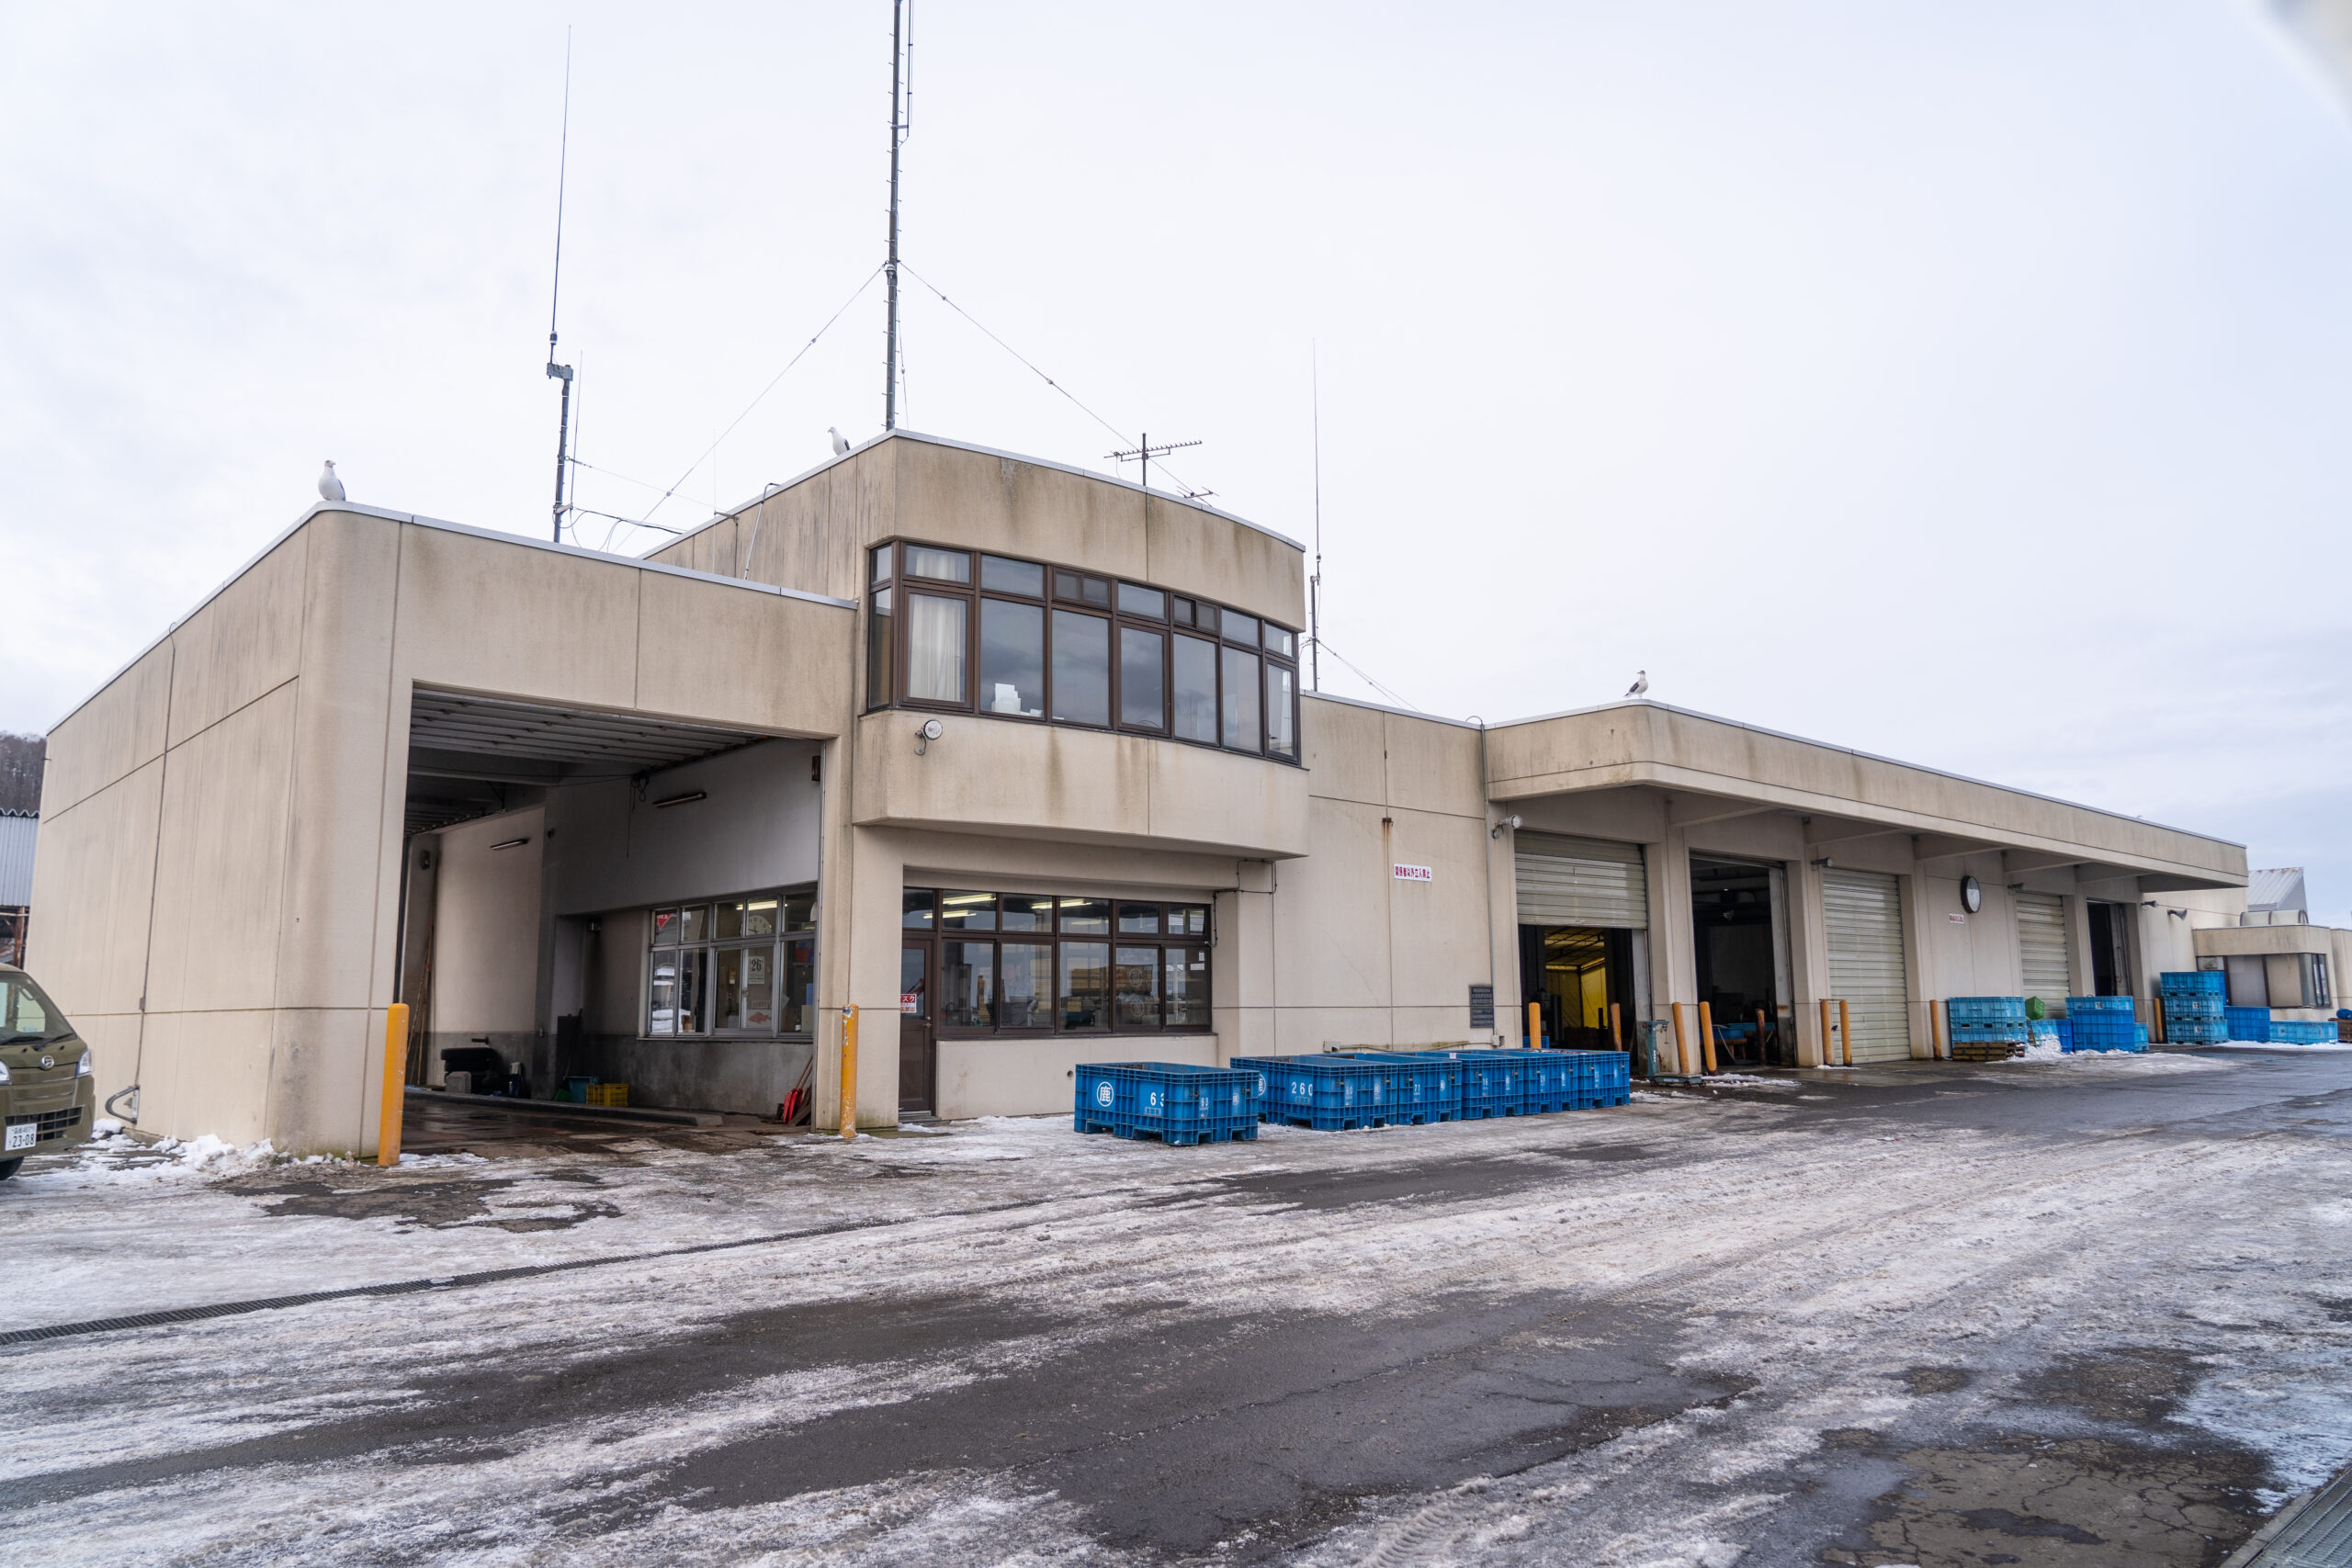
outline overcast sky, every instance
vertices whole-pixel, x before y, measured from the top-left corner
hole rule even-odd
[[[2352,114],[2251,0],[1739,0],[1510,6],[948,5],[918,7],[904,248],[909,265],[1126,434],[1203,441],[1176,469],[1221,505],[1302,540],[1314,529],[1309,363],[1319,353],[1328,645],[1419,708],[1498,720],[1611,699],[1645,667],[1660,700],[2245,840],[2256,865],[2307,864],[2320,919],[2352,924],[2346,499],[2352,492]],[[557,391],[543,377],[565,27],[575,27],[561,355],[580,368],[582,503],[617,513],[685,525],[824,458],[829,423],[862,440],[881,425],[882,299],[877,281],[699,468],[689,465],[876,267],[884,236],[888,5],[14,7],[0,11],[0,539],[7,587],[0,728],[44,729],[301,512],[329,456],[358,501],[528,534],[548,525]],[[909,279],[908,426],[1102,468],[1111,434]],[[1326,689],[1371,694],[1329,659]]]

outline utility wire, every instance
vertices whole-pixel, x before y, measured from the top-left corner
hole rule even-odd
[[[1135,444],[1135,439],[1102,417],[953,300],[901,260],[899,269],[921,283],[944,303],[1098,423],[1117,437],[1123,446]],[[1187,491],[1204,494],[1175,473],[1163,463],[1163,471]]]
[[[1321,650],[1331,652],[1336,660],[1374,689],[1397,705],[1416,713],[1425,712],[1368,674],[1329,646],[1327,640],[1319,640],[1317,645]]]
[[[641,525],[676,492],[786,376],[886,269],[879,264],[764,388],[660,497],[640,519],[624,519]]]

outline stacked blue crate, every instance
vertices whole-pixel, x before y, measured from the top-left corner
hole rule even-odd
[[[1125,1138],[1152,1135],[1170,1145],[1255,1139],[1259,1122],[1260,1081],[1255,1071],[1146,1062],[1082,1065],[1076,1068],[1074,1126],[1080,1134],[1108,1133]]]
[[[1386,1125],[1396,1116],[1397,1067],[1390,1063],[1361,1060],[1350,1055],[1328,1055],[1231,1058],[1233,1067],[1251,1070],[1263,1076],[1263,1120],[1278,1124],[1306,1126],[1317,1131],[1342,1131]]]
[[[2270,1015],[2268,1007],[2225,1007],[2226,1038],[2233,1041],[2265,1043],[2270,1039]]]
[[[2069,997],[2065,1050],[2073,1052],[2099,1051],[2132,1051],[2143,1048],[2135,1039],[2134,999],[2129,997]]]
[[[1950,1041],[1955,1058],[1973,1060],[1995,1059],[2013,1053],[1994,1048],[2021,1046],[2030,1043],[2031,1036],[2024,997],[1962,997],[1948,998],[1944,1004]]]
[[[1568,1109],[1578,1110],[1627,1104],[1630,1098],[1630,1054],[1623,1051],[1581,1050],[1561,1053],[1571,1059],[1572,1077]]]
[[[2215,1044],[2229,1038],[2223,987],[2224,976],[2221,971],[2163,972],[2158,978],[2167,1043],[2184,1044]]]
[[[1463,1119],[1469,1120],[1523,1114],[1523,1084],[1527,1060],[1531,1054],[1523,1050],[1469,1049],[1445,1053],[1449,1058],[1457,1062],[1462,1069],[1460,1105]]]
[[[2273,1020],[2268,1023],[2268,1043],[2312,1044],[2329,1043],[2336,1040],[2338,1032],[2333,1021],[2310,1021]]]
[[[1402,1053],[1356,1052],[1349,1054],[1353,1059],[1389,1065],[1396,1070],[1391,1083],[1393,1100],[1391,1122],[1402,1124],[1422,1124],[1457,1120],[1460,1115],[1461,1065],[1442,1054],[1431,1052]]]

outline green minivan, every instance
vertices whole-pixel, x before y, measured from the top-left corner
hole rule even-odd
[[[60,1010],[23,970],[0,964],[0,1181],[13,1176],[29,1153],[57,1153],[91,1136],[96,1111],[92,1055]]]

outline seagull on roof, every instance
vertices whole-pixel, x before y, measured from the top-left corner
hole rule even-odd
[[[332,502],[340,502],[346,500],[345,490],[335,471],[335,463],[331,459],[326,461],[318,480],[318,491],[323,500]]]
[[[851,449],[851,443],[839,432],[838,428],[829,426],[829,434],[831,438],[833,453],[837,456],[847,454]]]
[[[1626,697],[1639,697],[1645,695],[1649,688],[1645,669],[1637,671],[1637,680],[1627,689]]]

